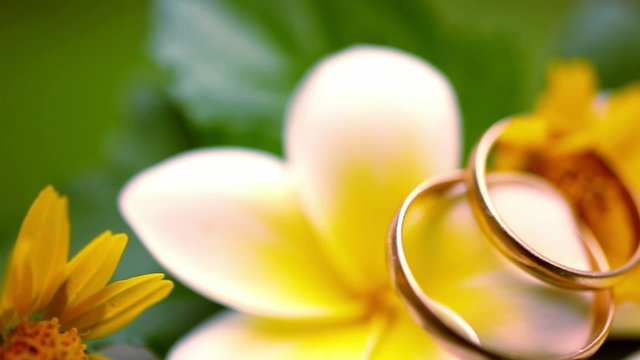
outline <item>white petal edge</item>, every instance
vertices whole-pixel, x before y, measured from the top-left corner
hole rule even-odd
[[[338,53],[323,60],[308,74],[295,93],[288,109],[286,135],[286,152],[300,187],[303,206],[336,264],[355,289],[366,291],[383,286],[387,281],[385,262],[385,240],[389,223],[402,200],[415,185],[431,175],[455,168],[458,164],[460,149],[458,110],[454,93],[445,77],[432,66],[415,56],[395,49],[375,46],[357,46]]]
[[[228,148],[191,151],[178,155],[144,171],[129,182],[120,195],[119,204],[122,215],[148,249],[160,263],[181,281],[203,295],[241,311],[262,316],[315,318],[352,316],[359,309],[326,263],[305,220],[293,191],[290,178],[281,160],[271,155],[255,151]]]
[[[262,320],[237,313],[226,313],[212,318],[196,328],[179,341],[171,350],[167,358],[171,360],[214,359],[259,359],[263,360],[298,359],[312,360],[333,359],[360,359],[366,351],[366,345],[371,333],[371,327],[366,323],[345,324],[330,326],[318,326]]]

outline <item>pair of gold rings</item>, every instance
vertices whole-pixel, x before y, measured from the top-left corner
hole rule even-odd
[[[406,256],[403,238],[408,210],[419,201],[425,201],[431,196],[443,194],[458,184],[466,184],[467,193],[476,221],[492,244],[510,261],[534,277],[555,287],[579,291],[590,291],[594,294],[593,318],[591,334],[584,345],[566,354],[554,355],[553,359],[573,359],[586,358],[595,353],[608,335],[614,315],[612,288],[640,261],[640,213],[633,195],[624,183],[600,156],[592,152],[555,154],[551,151],[532,151],[524,154],[523,168],[517,169],[543,178],[556,187],[568,202],[582,228],[581,238],[590,260],[590,270],[579,269],[556,261],[536,250],[512,230],[498,211],[489,191],[489,184],[527,181],[525,177],[516,173],[487,174],[488,163],[495,149],[501,146],[500,137],[511,120],[507,119],[497,123],[486,132],[473,150],[467,170],[433,178],[422,183],[405,199],[392,224],[389,237],[389,254],[391,274],[398,291],[416,319],[425,329],[463,358],[514,359],[522,356],[505,351],[490,349],[483,346],[479,338],[468,327],[456,325],[444,316],[439,303],[431,298],[418,282]]]

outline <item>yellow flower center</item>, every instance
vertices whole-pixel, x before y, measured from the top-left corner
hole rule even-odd
[[[399,299],[391,288],[386,286],[385,286],[372,290],[363,296],[363,302],[367,303],[366,309],[364,314],[364,318],[378,317],[382,315],[390,316],[396,313],[397,309],[402,306]]]
[[[22,321],[13,329],[0,347],[0,360],[87,360],[88,356],[85,351],[86,346],[78,335],[75,328],[65,332],[61,332],[59,322],[55,317],[54,319],[33,322],[27,321]]]

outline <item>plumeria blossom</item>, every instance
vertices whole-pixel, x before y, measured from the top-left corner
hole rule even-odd
[[[107,284],[113,274],[126,245],[127,238],[126,234],[114,234],[108,231],[98,236],[68,262],[69,228],[67,200],[48,185],[39,195],[31,207],[23,223],[7,267],[0,300],[0,327],[2,338],[0,344],[0,360],[31,359],[47,360],[52,359],[76,360],[85,359],[104,359],[101,355],[87,353],[85,341],[107,336],[125,326],[143,311],[168,295],[174,285],[171,281],[163,280],[164,274],[148,274]]]
[[[516,117],[502,140],[512,149],[502,155],[504,161],[511,164],[506,166],[517,166],[518,157],[522,158],[517,148],[521,151],[529,150],[551,152],[559,154],[586,151],[592,151],[603,157],[626,182],[636,194],[640,194],[640,131],[637,126],[640,115],[640,82],[634,82],[614,91],[599,94],[596,70],[588,60],[574,60],[569,62],[558,62],[550,66],[547,76],[547,85],[531,114]],[[640,286],[637,285],[640,280],[640,269],[637,269],[616,287],[616,300],[620,305],[614,331],[628,335],[640,335]],[[626,228],[626,224],[620,224],[621,231]]]
[[[432,359],[452,357],[414,321],[393,290],[386,262],[386,238],[391,220],[406,195],[425,178],[458,168],[460,153],[459,116],[455,96],[445,77],[424,61],[395,49],[359,46],[328,57],[311,70],[293,95],[287,112],[285,160],[253,149],[225,148],[201,149],[177,155],[143,172],[129,182],[121,194],[119,206],[125,218],[158,261],[188,286],[233,310],[205,322],[177,344],[168,357],[172,359],[215,358],[254,359]],[[539,283],[523,291],[521,279],[492,249],[476,225],[464,196],[450,203],[430,230],[438,229],[439,235],[410,251],[416,270],[437,299],[496,340],[495,344],[507,343],[529,352],[544,346],[546,338],[562,338],[564,343],[551,346],[573,346],[582,340],[589,323],[589,297],[570,293],[563,303]],[[543,192],[513,185],[496,188],[497,201],[521,231],[545,240],[559,234],[570,239],[575,228],[568,205],[546,183]],[[560,257],[570,262],[587,262],[578,240],[563,247],[551,244]],[[523,202],[531,205],[521,210]],[[563,307],[566,302],[577,306]]]

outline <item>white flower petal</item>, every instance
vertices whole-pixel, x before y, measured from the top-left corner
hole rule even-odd
[[[270,155],[242,150],[224,149],[193,151],[177,156],[147,170],[133,179],[121,193],[120,207],[124,217],[157,260],[179,279],[204,295],[242,311],[265,316],[292,317],[316,317],[353,315],[357,308],[328,266],[300,209],[289,178],[280,160]]]
[[[428,64],[412,55],[391,48],[361,46],[346,50],[326,59],[310,72],[297,91],[290,104],[286,137],[286,150],[299,184],[304,208],[321,235],[322,240],[336,264],[355,289],[363,291],[386,284],[388,276],[385,265],[385,240],[389,223],[402,200],[414,186],[430,175],[456,167],[459,156],[459,131],[458,112],[453,92],[444,76]]]
[[[250,360],[259,359],[263,360],[298,359],[312,360],[337,359],[361,359],[372,331],[368,323],[345,324],[329,326],[281,323],[273,321],[262,320],[238,314],[231,313],[215,317],[192,331],[175,345],[167,357],[171,360],[212,359],[246,359]]]

